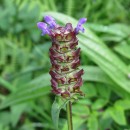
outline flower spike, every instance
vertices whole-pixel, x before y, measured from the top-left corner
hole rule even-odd
[[[84,29],[82,25],[86,22],[87,19],[85,18],[81,18],[78,23],[76,28],[75,29],[73,28],[71,23],[68,23],[64,26],[57,25],[55,20],[53,17],[49,16],[45,16],[44,19],[46,23],[42,22],[39,22],[37,25],[40,30],[42,30],[42,35],[48,34],[51,38],[52,40],[52,45],[50,49],[49,50],[50,59],[52,66],[52,67],[50,70],[51,80],[52,92],[58,96],[60,96],[64,98],[72,98],[76,96],[78,94],[82,96],[83,96],[83,94],[80,89],[80,86],[81,88],[83,82],[82,80],[82,76],[84,72],[82,68],[81,70],[78,68],[80,64],[80,48],[77,48],[78,42],[78,40],[76,36],[79,32],[79,31],[84,32]]]

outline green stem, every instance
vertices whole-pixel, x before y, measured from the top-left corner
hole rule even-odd
[[[69,101],[66,106],[67,114],[68,128],[68,130],[73,130],[72,116],[72,105],[71,101]]]

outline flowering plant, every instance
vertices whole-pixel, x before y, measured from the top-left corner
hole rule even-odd
[[[49,35],[52,41],[52,46],[49,53],[52,66],[51,70],[50,68],[51,81],[52,91],[53,93],[66,99],[70,99],[74,97],[74,96],[78,94],[83,95],[82,90],[81,92],[80,87],[82,86],[83,80],[82,82],[83,69],[80,70],[79,68],[80,62],[79,55],[80,57],[80,48],[75,47],[78,45],[78,41],[77,37],[76,37],[79,32],[79,31],[84,32],[84,29],[82,25],[86,22],[87,19],[85,18],[81,18],[78,23],[76,27],[77,28],[73,28],[71,23],[67,23],[64,27],[57,24],[54,18],[50,16],[45,16],[44,18],[45,22],[38,22],[37,24],[38,28],[42,31],[42,35]],[[69,112],[70,111],[71,103],[71,101],[68,107],[67,106]],[[71,130],[72,130],[72,125],[70,129]]]

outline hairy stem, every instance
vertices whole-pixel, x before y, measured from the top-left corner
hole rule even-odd
[[[68,128],[68,130],[73,130],[72,116],[72,105],[71,101],[69,101],[66,106],[67,114]]]

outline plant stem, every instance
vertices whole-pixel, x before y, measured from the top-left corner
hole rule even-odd
[[[68,130],[73,130],[72,116],[72,105],[71,101],[69,101],[66,106],[67,114],[68,128]]]

